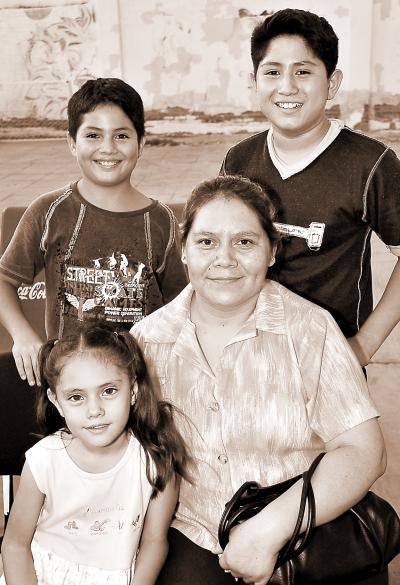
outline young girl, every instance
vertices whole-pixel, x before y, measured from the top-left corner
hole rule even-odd
[[[161,401],[150,379],[142,353],[133,337],[127,332],[117,332],[105,325],[90,325],[59,341],[49,341],[42,347],[39,358],[42,383],[37,402],[37,412],[45,437],[27,452],[19,488],[11,512],[2,548],[6,585],[150,585],[154,583],[167,554],[167,532],[176,504],[179,478],[188,478],[189,454],[174,424],[171,404]]]

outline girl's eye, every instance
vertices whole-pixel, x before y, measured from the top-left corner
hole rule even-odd
[[[94,133],[88,133],[86,136],[86,138],[92,139],[96,139],[100,136],[98,134]]]
[[[77,394],[73,394],[68,397],[68,401],[70,401],[76,403],[84,399],[83,398],[81,395]]]
[[[302,76],[310,74],[310,71],[304,70],[298,70],[295,75]]]
[[[118,391],[117,388],[113,387],[109,387],[109,388],[104,389],[103,394],[106,396],[113,396]]]
[[[269,70],[265,71],[264,75],[269,76],[277,76],[279,75],[279,71],[275,70]]]
[[[122,133],[120,134],[119,134],[115,137],[119,140],[122,140],[129,139],[129,136],[127,134]]]
[[[198,243],[203,247],[211,247],[213,243],[213,241],[209,238],[202,238],[198,240]]]

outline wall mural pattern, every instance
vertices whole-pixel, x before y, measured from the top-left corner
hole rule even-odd
[[[29,80],[33,81],[26,94],[26,100],[30,102],[33,116],[37,116],[56,119],[65,118],[67,102],[70,96],[85,80],[95,77],[93,73],[93,64],[96,54],[95,36],[94,32],[95,16],[93,9],[87,5],[83,5],[76,7],[79,13],[72,16],[61,16],[55,21],[48,23],[48,18],[43,22],[37,23],[28,40],[28,47],[26,55],[26,66]],[[92,50],[87,49],[91,46]]]
[[[264,0],[200,0],[195,3],[183,4],[179,0],[135,2],[131,0],[27,0],[23,3],[18,0],[0,0],[0,37],[2,41],[2,66],[0,70],[0,122],[19,121],[28,126],[33,118],[44,123],[57,124],[64,118],[68,98],[86,79],[100,76],[121,77],[138,89],[143,96],[147,111],[166,112],[165,116],[199,112],[211,116],[228,113],[232,116],[248,112],[258,112],[259,106],[248,74],[252,70],[249,52],[249,38],[256,20],[287,5],[287,0],[271,0],[266,9]],[[324,14],[334,26],[340,38],[341,67],[345,74],[341,90],[333,105],[350,126],[374,122],[376,128],[400,128],[399,86],[400,82],[400,46],[397,39],[400,23],[400,0],[355,0],[324,4]],[[294,5],[319,12],[323,9],[320,0],[295,0]]]

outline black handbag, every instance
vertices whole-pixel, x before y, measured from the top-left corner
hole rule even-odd
[[[228,544],[230,530],[236,525],[252,517],[303,477],[303,485],[299,513],[295,528],[291,539],[280,552],[273,574],[269,582],[272,585],[347,585],[380,573],[400,551],[400,520],[392,506],[386,501],[370,491],[364,498],[339,517],[328,523],[315,527],[315,503],[313,490],[311,484],[311,478],[324,453],[320,453],[307,472],[269,487],[261,487],[255,482],[245,482],[226,505],[219,526],[218,536],[222,550]],[[305,512],[308,502],[307,529],[299,535]]]

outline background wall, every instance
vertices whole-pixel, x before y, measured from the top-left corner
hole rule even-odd
[[[2,66],[0,70],[0,118],[31,118],[50,121],[64,118],[67,99],[87,78],[101,76],[117,76],[134,85],[142,95],[150,117],[163,112],[175,117],[193,112],[197,118],[225,114],[239,115],[259,110],[249,79],[251,65],[249,53],[249,38],[254,25],[268,14],[285,7],[308,9],[326,17],[340,38],[340,66],[344,73],[344,82],[336,100],[329,104],[352,126],[376,128],[400,128],[400,44],[397,39],[400,26],[400,0],[268,0],[198,0],[192,3],[173,0],[32,0],[22,3],[15,0],[0,0],[0,35],[2,39]]]

